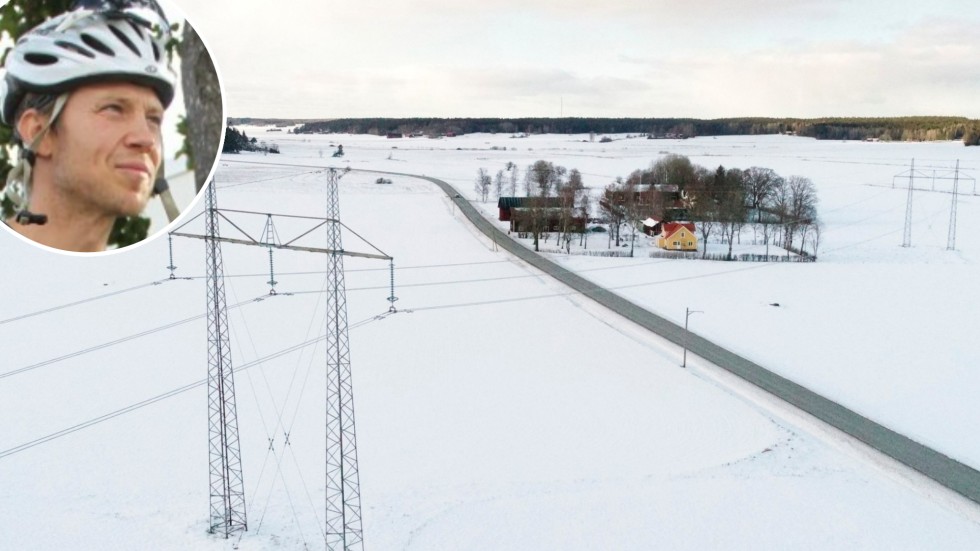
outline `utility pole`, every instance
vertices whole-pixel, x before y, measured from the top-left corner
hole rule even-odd
[[[697,313],[705,313],[702,311],[694,310],[690,310],[690,308],[686,308],[685,319],[685,341],[683,349],[683,355],[682,368],[686,368],[687,349],[687,345],[690,335],[688,328],[688,322],[690,315]]]
[[[209,371],[208,375],[209,451],[210,479],[210,510],[209,533],[221,534],[226,538],[238,532],[247,530],[247,525],[235,394],[221,252],[214,180],[207,186],[206,205],[206,258],[208,342]]]

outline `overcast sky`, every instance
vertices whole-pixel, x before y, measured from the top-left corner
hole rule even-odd
[[[980,7],[975,0],[501,0],[466,1],[418,0],[286,0],[279,2],[248,0],[175,1],[208,44],[222,77],[229,116],[304,118],[369,117],[726,117],[759,116],[784,117],[946,115],[980,118]]]

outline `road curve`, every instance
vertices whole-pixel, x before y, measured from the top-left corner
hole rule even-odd
[[[519,244],[492,224],[449,184],[436,178],[422,175],[362,169],[351,169],[355,172],[384,174],[424,179],[441,188],[473,225],[513,255],[562,282],[574,290],[649,330],[745,380],[836,428],[974,502],[980,504],[980,472],[933,449],[912,440],[768,370],[704,338],[685,332],[683,328],[583,278]],[[329,167],[311,165],[307,168],[325,169]],[[282,165],[297,167],[304,165]]]
[[[425,179],[437,185],[453,200],[470,222],[504,249],[584,295],[639,325],[680,346],[687,346],[689,351],[759,387],[780,399],[806,412],[980,505],[980,472],[933,449],[916,442],[806,388],[776,374],[704,338],[688,333],[681,327],[595,284],[521,245],[491,223],[449,184],[433,177],[395,173],[391,173]]]

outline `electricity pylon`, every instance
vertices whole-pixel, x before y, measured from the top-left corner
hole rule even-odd
[[[956,171],[954,179],[951,203],[950,212],[950,218],[948,231],[947,250],[955,250],[957,216],[958,183],[959,177],[959,159],[956,162]]]
[[[208,186],[206,198],[206,263],[208,319],[208,356],[209,360],[208,383],[210,495],[210,513],[209,532],[221,534],[226,538],[237,532],[247,530],[247,525],[235,393],[225,295],[223,270],[214,181]]]
[[[343,261],[344,254],[341,232],[338,183],[343,174],[331,168],[328,172],[327,193],[328,247],[327,286],[326,345],[327,355],[326,456],[326,543],[329,550],[358,551],[363,550],[363,538],[350,356],[347,311]]]
[[[338,180],[346,173],[328,168],[327,197],[327,218],[274,214],[235,210],[237,215],[260,215],[265,217],[264,234],[257,240],[225,217],[216,205],[213,183],[208,187],[206,209],[206,233],[202,235],[180,230],[202,215],[197,215],[169,234],[206,240],[207,257],[209,346],[209,407],[211,479],[211,531],[228,535],[247,529],[238,434],[225,302],[220,242],[267,247],[270,255],[270,294],[276,295],[272,256],[273,249],[326,253],[328,260],[326,335],[327,348],[326,445],[326,547],[332,550],[363,551],[363,539],[351,372],[343,256],[350,256],[390,261],[391,289],[389,314],[398,312],[395,308],[393,258],[354,233],[376,252],[344,251],[341,232],[345,227],[339,220]],[[273,223],[274,216],[286,216],[292,219],[307,219],[317,224],[293,237],[281,239]],[[327,247],[298,244],[302,239],[324,225],[327,230]],[[231,237],[220,237],[217,218],[225,218],[237,234]]]
[[[912,206],[914,184],[914,159],[912,159],[912,163],[909,178],[905,219],[902,247],[911,247]]]

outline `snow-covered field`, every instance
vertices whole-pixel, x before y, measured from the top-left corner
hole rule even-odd
[[[980,536],[978,508],[882,460],[693,358],[687,371],[679,367],[680,351],[605,312],[508,256],[470,227],[435,185],[396,175],[391,186],[374,185],[376,174],[352,172],[341,181],[342,220],[395,259],[399,314],[373,319],[388,309],[388,270],[383,261],[346,260],[366,549],[973,549]],[[237,389],[250,529],[238,542],[207,537],[207,426],[203,385],[12,454],[12,448],[205,378],[203,247],[199,240],[174,239],[178,280],[152,284],[168,277],[167,239],[157,239],[126,252],[94,259],[54,255],[0,234],[8,278],[0,320],[4,349],[0,380],[0,547],[17,549],[312,549],[323,548],[323,350],[314,346],[262,363],[252,363],[322,333],[323,259],[309,253],[277,252],[275,261],[278,296],[268,298],[266,249],[224,246],[225,274],[232,327]],[[469,196],[477,168],[546,159],[584,172],[587,184],[600,187],[671,150],[704,165],[761,166],[810,177],[818,187],[826,230],[820,263],[775,265],[554,256],[567,265],[680,322],[686,305],[705,312],[692,318],[692,329],[901,431],[978,467],[975,405],[966,400],[977,352],[969,345],[976,306],[976,197],[961,197],[956,252],[944,252],[949,194],[917,193],[912,248],[901,248],[905,193],[889,185],[908,159],[946,165],[959,156],[975,177],[979,153],[951,144],[842,144],[783,137],[581,143],[578,137],[471,136],[444,140],[392,140],[363,136],[298,136],[245,129],[280,144],[283,155],[224,155],[218,175],[220,207],[321,216],[324,177],[311,169],[247,163],[330,165],[331,142],[345,145],[343,164],[360,169],[425,174],[448,180]],[[367,250],[351,234],[345,248]]]

